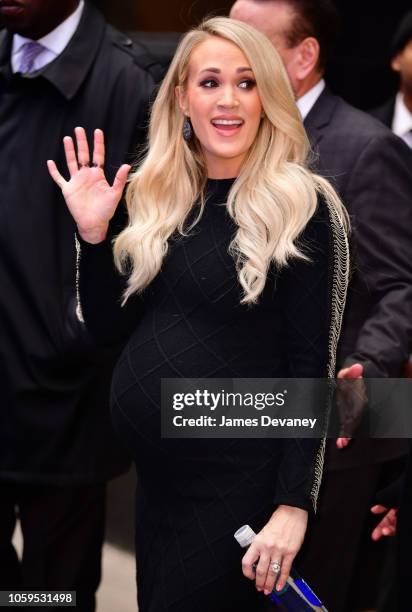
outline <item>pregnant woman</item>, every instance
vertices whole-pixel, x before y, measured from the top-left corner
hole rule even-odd
[[[126,196],[128,218],[119,204],[131,167],[121,166],[112,187],[105,180],[103,132],[95,131],[92,160],[83,128],[76,128],[77,153],[71,136],[63,139],[70,178],[67,182],[51,160],[48,164],[50,173],[61,189],[77,226],[79,254],[79,313],[99,344],[125,344],[113,375],[111,398],[114,424],[133,455],[140,474],[136,512],[136,540],[139,612],[263,611],[268,591],[284,586],[291,564],[303,541],[309,513],[315,511],[322,471],[324,440],[307,439],[161,439],[160,434],[160,391],[162,378],[301,377],[333,377],[335,372],[335,358],[348,277],[347,224],[343,207],[329,183],[307,169],[308,142],[281,61],[269,41],[250,26],[225,18],[212,18],[184,36],[156,98],[151,114],[148,148],[143,158],[130,175]],[[243,557],[232,533],[246,522],[259,534]]]

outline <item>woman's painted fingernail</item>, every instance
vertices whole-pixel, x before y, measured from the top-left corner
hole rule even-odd
[[[267,589],[265,589],[264,592],[265,595],[269,595],[270,591]]]

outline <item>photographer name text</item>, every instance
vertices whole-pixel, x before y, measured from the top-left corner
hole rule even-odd
[[[292,428],[308,428],[313,429],[317,421],[317,418],[273,418],[266,415],[262,415],[258,418],[234,418],[223,415],[219,419],[209,416],[200,416],[191,418],[180,415],[175,415],[172,422],[175,427],[224,427],[228,428],[239,427],[269,427]]]

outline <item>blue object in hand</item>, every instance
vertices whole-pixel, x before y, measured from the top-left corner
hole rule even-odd
[[[288,612],[328,612],[322,603],[296,571],[292,568],[284,588],[280,591],[273,590],[269,595],[270,600],[276,603],[279,609]],[[237,530],[234,537],[243,548],[249,547],[256,535],[249,525],[245,525]]]

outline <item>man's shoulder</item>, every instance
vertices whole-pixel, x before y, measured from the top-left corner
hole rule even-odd
[[[125,33],[120,31],[108,24],[106,24],[104,39],[102,44],[110,48],[110,51],[113,62],[118,68],[127,68],[141,70],[150,73],[156,83],[159,81],[163,74],[163,69],[157,60],[143,44],[138,41],[132,39]]]
[[[339,96],[335,96],[336,100],[335,112],[331,115],[331,125],[334,129],[338,129],[347,132],[349,126],[351,131],[358,139],[387,138],[391,138],[393,133],[376,118],[350,104]]]
[[[398,139],[389,128],[376,118],[346,102],[343,98],[328,91],[319,99],[311,111],[310,125],[316,124],[323,134],[324,146],[328,143],[332,144],[334,149],[343,147],[346,151],[362,150],[369,146],[380,146],[387,143],[397,143]]]
[[[329,178],[333,178],[340,195],[344,194],[350,177],[355,168],[363,167],[368,176],[382,174],[382,170],[388,163],[395,164],[398,174],[403,174],[406,167],[410,162],[412,155],[400,138],[393,134],[389,128],[373,117],[351,105],[338,96],[328,92],[326,96],[320,97],[306,119],[305,124],[314,153],[312,163],[313,167]],[[356,177],[361,178],[365,173],[357,173]]]
[[[389,127],[392,125],[393,118],[395,109],[396,96],[393,96],[383,104],[370,110],[369,113],[374,117]]]

